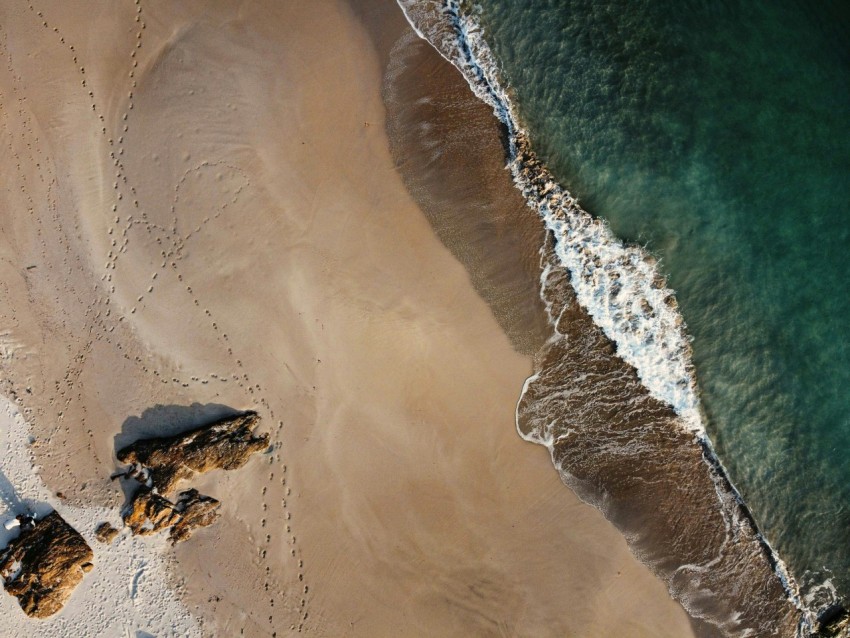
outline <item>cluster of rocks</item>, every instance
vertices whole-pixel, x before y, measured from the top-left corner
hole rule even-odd
[[[179,482],[214,469],[232,470],[243,466],[251,455],[268,447],[269,435],[253,433],[260,417],[254,412],[246,412],[173,436],[140,440],[118,451],[118,460],[131,467],[117,475],[135,479],[138,486],[122,516],[125,525],[136,535],[154,534],[168,529],[171,544],[188,539],[196,529],[211,525],[219,516],[220,502],[193,489],[184,490],[172,497]],[[24,612],[30,617],[43,618],[59,611],[88,571],[93,568],[93,551],[82,536],[55,511],[38,520],[28,515],[18,516],[21,532],[0,554],[0,574],[7,592],[17,597]],[[105,521],[96,527],[95,536],[101,543],[111,543],[120,531]]]
[[[260,418],[255,412],[247,412],[174,436],[140,440],[118,451],[117,459],[131,468],[120,474],[134,478],[139,486],[123,516],[124,524],[136,535],[156,534],[170,528],[169,538],[173,544],[189,538],[195,529],[211,525],[219,516],[220,502],[193,489],[186,490],[172,497],[179,482],[214,469],[232,470],[243,466],[251,455],[268,447],[269,439],[268,434],[256,435],[253,431]]]

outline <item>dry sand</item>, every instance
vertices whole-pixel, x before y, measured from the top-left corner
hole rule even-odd
[[[199,489],[224,501],[225,517],[178,548],[171,580],[180,599],[211,635],[281,636],[299,632],[323,636],[481,635],[690,636],[689,619],[652,574],[632,557],[614,528],[561,484],[545,450],[522,441],[514,431],[514,406],[532,361],[516,351],[461,265],[441,243],[405,186],[390,151],[381,91],[389,49],[408,30],[393,0],[226,2],[11,2],[0,5],[0,184],[0,391],[15,402],[37,440],[33,453],[58,507],[119,507],[123,498],[109,481],[116,441],[152,432],[168,432],[229,407],[258,409],[276,444],[237,473],[208,476]],[[156,552],[172,552],[152,539]]]

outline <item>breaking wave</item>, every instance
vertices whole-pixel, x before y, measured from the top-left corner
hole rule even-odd
[[[696,618],[703,617],[696,605],[690,604],[686,586],[678,587],[675,581],[685,573],[705,573],[719,561],[729,538],[739,543],[742,529],[763,552],[790,604],[798,610],[797,636],[809,636],[817,625],[816,614],[809,610],[796,582],[762,534],[714,451],[704,427],[689,336],[675,298],[652,255],[640,247],[626,244],[616,237],[605,222],[587,213],[532,151],[527,131],[521,126],[509,93],[500,80],[501,73],[477,20],[474,7],[456,0],[397,0],[413,29],[463,74],[474,94],[490,106],[507,131],[508,167],[528,206],[537,211],[554,241],[549,249],[557,262],[544,260],[540,291],[556,334],[552,340],[565,337],[556,330],[560,317],[545,289],[556,268],[567,279],[578,303],[615,346],[617,356],[634,368],[641,384],[653,399],[671,408],[677,417],[674,422],[700,452],[716,494],[715,507],[724,519],[726,539],[718,549],[718,557],[698,565],[680,564],[667,580],[675,594]],[[544,415],[547,399],[529,398],[529,389],[542,380],[539,372],[526,381],[518,406],[518,429],[524,438],[546,446],[563,478],[584,499],[610,514],[601,497],[567,469],[555,448],[574,434],[552,414]],[[527,417],[534,427],[520,428],[520,406],[525,403],[524,410],[537,413]],[[737,623],[734,619],[728,622],[708,621],[727,630]],[[641,556],[641,548],[630,540],[634,551]],[[535,400],[542,402],[539,408],[527,408]]]
[[[613,234],[604,221],[593,217],[581,208],[578,202],[552,175],[531,150],[527,132],[520,126],[511,100],[499,81],[498,67],[476,21],[463,13],[457,0],[443,3],[399,0],[416,31],[462,72],[476,96],[491,106],[508,130],[511,172],[528,205],[536,210],[555,237],[557,256],[571,274],[571,283],[581,303],[609,338],[617,344],[619,356],[636,368],[642,381],[654,397],[672,406],[688,428],[700,436],[704,435],[689,339],[672,290],[668,288],[653,258],[639,247],[626,245]],[[431,24],[427,33],[421,30],[423,23],[437,10],[445,19]]]

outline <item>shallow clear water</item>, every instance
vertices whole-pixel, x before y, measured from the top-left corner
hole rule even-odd
[[[830,577],[845,597],[850,593],[850,285],[850,68],[850,4],[835,2],[753,2],[521,0],[480,0],[482,21],[539,154],[589,211],[608,220],[619,237],[647,245],[661,260],[689,328],[709,431],[721,458],[767,536],[801,581],[814,584]]]

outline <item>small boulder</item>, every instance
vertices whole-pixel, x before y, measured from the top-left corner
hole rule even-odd
[[[101,522],[95,530],[95,535],[98,541],[109,545],[115,538],[119,534],[119,530],[114,527],[108,522]]]
[[[62,608],[78,584],[82,581],[84,574],[92,569],[93,552],[83,537],[60,516],[58,512],[54,511],[29,527],[23,528],[19,537],[11,541],[5,550],[0,553],[0,575],[4,580],[4,590],[18,598],[21,608],[29,617],[44,618],[54,614]]]

